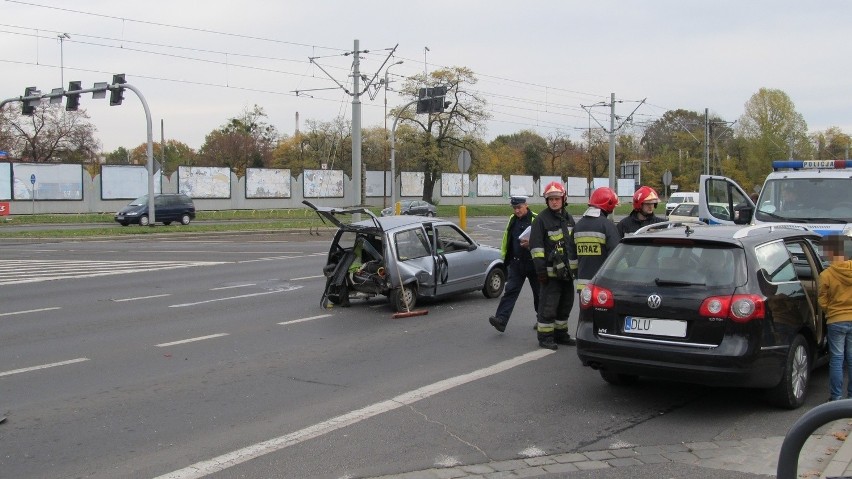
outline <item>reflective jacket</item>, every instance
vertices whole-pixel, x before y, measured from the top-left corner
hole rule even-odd
[[[569,254],[577,263],[577,291],[582,290],[598,271],[608,256],[619,245],[621,237],[615,225],[599,208],[590,207],[576,223],[569,244]]]
[[[519,219],[516,215],[511,215],[508,221],[506,229],[504,231],[501,246],[501,256],[507,266],[511,259],[508,255],[511,251],[513,257],[520,257],[524,259],[528,259],[530,254],[528,249],[518,246],[519,251],[514,251],[510,246],[510,242],[518,238],[510,238],[510,232],[517,221],[519,223],[519,227],[522,231],[534,221],[537,215],[528,209],[527,214]],[[513,243],[517,245],[519,243]]]
[[[539,276],[546,274],[550,278],[557,278],[556,269],[554,265],[554,258],[558,256],[562,264],[570,268],[572,272],[576,270],[576,260],[572,263],[569,258],[567,245],[575,223],[573,217],[563,208],[556,212],[547,207],[539,213],[532,224],[530,240],[530,250],[536,271]]]

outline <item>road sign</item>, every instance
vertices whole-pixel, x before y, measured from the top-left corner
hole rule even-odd
[[[670,186],[672,179],[672,173],[668,170],[666,170],[662,177],[663,184],[666,186]]]
[[[471,165],[471,156],[469,151],[465,149],[460,152],[458,158],[458,166],[460,173],[467,173]]]
[[[36,176],[35,174],[31,174],[30,179],[31,184],[33,184],[33,186],[36,182]]]

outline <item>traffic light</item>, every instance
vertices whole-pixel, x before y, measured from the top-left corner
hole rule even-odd
[[[110,86],[110,106],[122,105],[121,104],[124,98],[123,99],[124,88],[120,87],[114,87]],[[115,74],[113,77],[113,85],[120,85],[126,83],[125,74]]]
[[[80,81],[70,81],[68,87],[69,94],[67,93],[66,111],[77,111],[79,105],[80,97],[80,93],[72,93],[70,92],[78,91],[82,89],[82,85]]]
[[[24,97],[38,96],[40,98],[28,100],[22,100],[22,115],[32,116],[34,113],[35,107],[39,105],[41,100],[40,96],[41,94],[37,87],[26,87],[25,90]]]

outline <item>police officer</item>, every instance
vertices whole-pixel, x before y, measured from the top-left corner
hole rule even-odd
[[[489,323],[500,332],[504,331],[525,281],[528,281],[533,292],[534,308],[538,312],[539,294],[539,284],[529,249],[529,239],[520,239],[520,235],[532,224],[536,214],[529,210],[526,196],[512,196],[510,200],[513,211],[503,235],[501,246],[501,253],[508,270],[508,276],[505,289],[494,316],[489,317]]]
[[[619,203],[617,195],[610,187],[602,187],[594,190],[591,195],[588,204],[589,208],[585,211],[582,217],[577,221],[570,239],[568,248],[572,259],[577,261],[577,276],[576,288],[579,293],[598,271],[607,257],[619,244],[621,237],[615,225],[608,217]]]
[[[546,185],[544,191],[547,206],[536,218],[532,224],[530,240],[530,249],[538,279],[541,284],[540,292],[537,328],[538,341],[541,347],[553,350],[557,349],[557,344],[575,345],[576,341],[568,335],[568,318],[574,303],[573,279],[568,251],[568,242],[575,223],[573,218],[566,209],[567,195],[561,182],[555,181]]]
[[[666,219],[655,215],[654,211],[660,201],[657,192],[652,188],[648,186],[642,186],[634,192],[632,203],[633,211],[617,224],[617,229],[621,238],[636,231],[645,226],[666,221]]]

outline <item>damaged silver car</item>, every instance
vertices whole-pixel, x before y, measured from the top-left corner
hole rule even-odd
[[[348,306],[351,298],[365,299],[384,294],[397,312],[410,311],[419,298],[434,298],[480,290],[488,298],[498,298],[504,289],[506,273],[499,249],[477,243],[455,224],[443,219],[412,216],[398,216],[378,217],[365,208],[342,209],[316,206],[307,200],[302,202],[315,210],[322,220],[338,227],[323,271],[327,279],[321,302],[324,307],[330,304]],[[352,214],[361,214],[366,220],[352,222]]]

